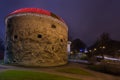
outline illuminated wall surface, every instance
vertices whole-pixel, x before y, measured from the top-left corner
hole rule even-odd
[[[21,65],[28,66],[56,66],[63,65],[67,63],[67,45],[68,33],[68,29],[66,25],[62,19],[54,14],[48,11],[42,9],[34,8],[22,8],[24,9],[20,9],[13,12],[8,15],[5,20],[6,26],[6,43],[5,58],[4,56],[5,63]]]

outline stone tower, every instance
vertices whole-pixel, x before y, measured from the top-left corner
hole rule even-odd
[[[13,12],[8,15],[5,20],[6,28],[6,43],[5,47],[6,47],[5,51],[5,55],[4,59],[5,63],[20,65],[29,66],[56,66],[63,65],[67,63],[67,45],[68,33],[68,29],[65,23],[62,19],[51,12],[42,9],[34,8],[22,8],[24,9],[20,9]]]

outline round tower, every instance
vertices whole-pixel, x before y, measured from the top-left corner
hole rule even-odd
[[[24,9],[20,9],[13,12],[8,15],[5,20],[6,28],[6,43],[5,48],[6,46],[5,53],[5,58],[4,56],[5,63],[21,65],[28,66],[56,66],[63,65],[67,63],[67,46],[68,32],[68,28],[64,21],[53,13],[46,10],[35,8],[22,8]]]

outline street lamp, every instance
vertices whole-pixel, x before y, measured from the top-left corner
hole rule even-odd
[[[89,52],[92,52],[92,50],[89,50]]]
[[[105,49],[107,47],[104,46],[101,48]]]
[[[94,48],[94,52],[95,51],[98,49]]]

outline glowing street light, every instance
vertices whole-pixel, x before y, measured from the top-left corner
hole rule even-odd
[[[92,52],[92,50],[89,50],[89,52]]]
[[[94,48],[94,52],[95,51],[98,49]]]
[[[72,50],[70,53],[71,54],[73,54]]]
[[[101,48],[105,49],[107,47],[104,46]]]

